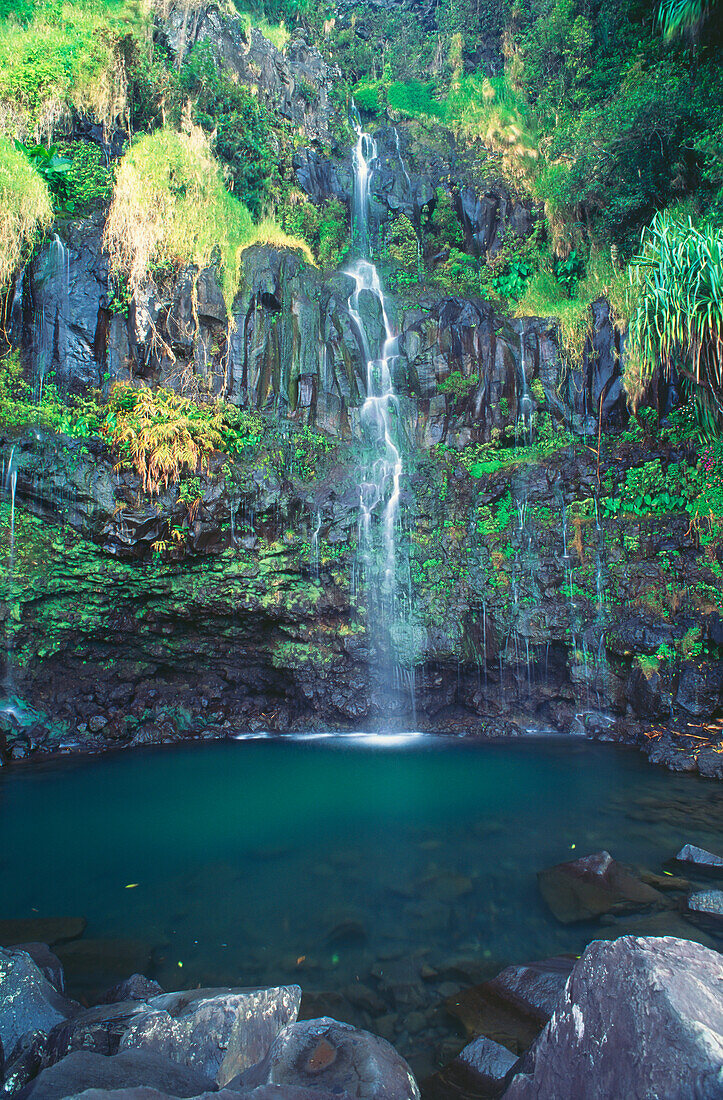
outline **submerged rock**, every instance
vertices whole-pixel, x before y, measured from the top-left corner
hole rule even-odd
[[[643,882],[615,860],[608,852],[604,851],[561,864],[538,873],[538,882],[543,898],[557,919],[565,924],[589,920],[609,912],[633,911],[653,905],[664,906],[667,902],[662,894]]]
[[[249,1089],[261,1085],[296,1085],[365,1100],[419,1100],[420,1093],[409,1066],[388,1042],[370,1033],[326,1017],[317,1020],[298,1022],[283,1029],[272,1044],[265,1059],[232,1084]]]
[[[450,1100],[470,1098],[494,1098],[502,1095],[508,1075],[519,1059],[505,1047],[482,1035],[463,1049],[451,1062],[424,1084],[424,1096],[430,1100]]]
[[[505,1094],[505,1100],[610,1100],[614,1097],[664,1097],[668,1100],[718,1100],[723,1094],[723,961],[719,954],[699,945],[671,937],[645,938],[626,936],[613,942],[593,941],[576,964],[555,1013],[524,1061]]]
[[[147,1000],[165,992],[159,983],[140,974],[136,973],[107,990],[97,1000],[96,1004],[111,1004],[128,1000]]]
[[[695,892],[688,897],[686,904],[685,914],[688,919],[700,925],[707,930],[723,936],[723,891],[712,889]]]
[[[61,917],[57,918],[28,918],[0,920],[0,944],[12,946],[24,943],[41,943],[51,947],[77,939],[82,936],[87,924],[85,917]]]

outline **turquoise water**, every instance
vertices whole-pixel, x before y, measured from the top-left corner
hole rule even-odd
[[[305,990],[333,994],[358,980],[376,986],[370,971],[383,960],[414,958],[443,971],[449,959],[471,959],[493,971],[510,962],[581,949],[590,939],[639,927],[636,916],[614,925],[560,926],[538,898],[535,873],[548,865],[605,847],[622,860],[659,870],[684,842],[720,847],[720,787],[712,781],[655,770],[635,751],[577,741],[537,741],[473,744],[424,737],[399,741],[368,738],[239,741],[175,747],[15,767],[0,772],[0,917],[84,915],[88,920],[87,938],[138,940],[151,955],[150,969],[166,988],[205,984],[253,984],[297,980]],[[694,931],[670,912],[657,931]],[[433,982],[428,988],[430,1003],[441,994]]]

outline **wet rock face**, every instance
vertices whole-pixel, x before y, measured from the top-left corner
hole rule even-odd
[[[26,356],[32,361],[38,387],[42,378],[53,374],[53,381],[63,390],[79,393],[100,383],[105,366],[110,337],[110,314],[108,310],[108,260],[102,251],[103,217],[98,214],[86,220],[67,222],[59,227],[53,239],[43,247],[26,272],[22,299],[23,331],[22,340]]]
[[[329,96],[335,82],[340,76],[338,70],[325,62],[317,49],[301,38],[292,39],[283,54],[254,28],[247,31],[243,20],[229,16],[215,5],[207,5],[190,14],[187,6],[179,4],[172,8],[162,27],[169,45],[176,56],[182,56],[196,43],[207,41],[212,44],[215,54],[232,77],[256,91],[260,102],[278,111],[282,117],[295,124],[309,140],[329,143],[333,136],[333,120],[336,110]]]
[[[565,924],[591,919],[611,911],[622,912],[666,904],[665,900],[659,892],[632,874],[604,851],[542,871],[538,875],[539,887],[546,902],[558,920]]]
[[[194,1098],[207,1093],[213,1083],[197,1071],[175,1063],[153,1053],[137,1050],[127,1050],[110,1057],[79,1049],[57,1063],[45,1069],[32,1082],[24,1094],[23,1100],[60,1100],[81,1095],[91,1089],[107,1090],[133,1088],[141,1098],[145,1087],[158,1089],[162,1096]]]
[[[723,1032],[723,968],[719,954],[685,939],[624,937],[611,943],[596,941],[590,944],[570,976],[563,997],[548,1025],[523,1061],[520,1070],[504,1094],[506,1100],[524,1100],[555,1095],[556,1100],[606,1100],[614,1096],[664,1096],[672,1100],[686,1100],[694,1096],[711,1100],[723,1094],[723,1050],[720,1037]]]

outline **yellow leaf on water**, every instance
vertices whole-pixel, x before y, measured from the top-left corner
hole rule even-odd
[[[125,889],[130,889],[135,888],[139,886],[139,883],[129,883],[131,884],[126,884]]]

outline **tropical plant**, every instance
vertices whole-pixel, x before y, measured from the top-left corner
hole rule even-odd
[[[117,383],[111,388],[107,412],[100,431],[120,455],[119,465],[133,467],[139,475],[144,491],[154,495],[178,480],[185,471],[192,476],[207,469],[213,452],[218,451],[237,455],[260,441],[262,429],[260,419],[221,402],[203,405],[182,397],[166,389],[137,389],[126,383]]]
[[[72,161],[60,153],[58,146],[54,144],[47,147],[41,144],[29,146],[15,139],[15,147],[24,154],[47,185],[50,192],[61,209],[65,208],[71,212],[73,208],[69,193],[68,174],[72,166]]]
[[[661,0],[658,10],[658,21],[664,35],[668,39],[685,36],[695,38],[710,19],[717,6],[716,0]]]
[[[690,219],[684,223],[664,211],[658,214],[642,235],[642,249],[630,266],[630,279],[637,296],[637,304],[630,321],[624,381],[634,405],[638,404],[660,369],[669,378],[674,368],[693,386],[695,398],[715,423],[723,424],[723,231],[708,226],[696,227]]]

